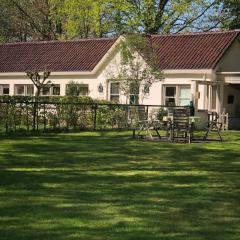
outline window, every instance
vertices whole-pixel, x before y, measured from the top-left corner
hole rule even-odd
[[[51,96],[49,95],[55,96],[59,96],[60,94],[60,85],[56,84],[58,85],[46,86],[44,86],[42,90],[42,96]]]
[[[26,85],[26,95],[31,95],[29,96],[34,95],[34,86],[32,85]]]
[[[164,104],[167,106],[188,106],[190,105],[191,97],[191,90],[190,85],[176,85],[172,86],[165,86],[164,93]]]
[[[179,104],[181,106],[186,106],[190,105],[191,97],[191,91],[190,86],[180,86]]]
[[[50,88],[52,87],[48,86],[44,86],[42,89],[42,95],[45,96],[49,96],[50,94]]]
[[[61,95],[60,94],[60,85],[54,85],[52,88],[52,95],[57,96]]]
[[[118,83],[110,83],[110,100],[112,101],[119,102],[120,86],[120,84]]]
[[[79,96],[88,96],[89,89],[88,84],[81,84],[79,87]]]
[[[136,84],[131,84],[130,89],[130,98],[129,100],[130,104],[139,104],[139,86]]]
[[[0,95],[9,95],[9,85],[7,84],[3,84],[5,85],[0,85]]]
[[[71,84],[67,84],[66,87],[66,95],[73,96],[88,96],[89,90],[89,85],[87,84],[82,84],[75,83]]]
[[[14,93],[15,95],[32,96],[34,93],[34,86],[30,84],[24,84],[26,85],[20,84],[16,84],[14,89]]]
[[[165,101],[164,101],[166,106],[175,106],[176,104],[176,87],[165,87]]]

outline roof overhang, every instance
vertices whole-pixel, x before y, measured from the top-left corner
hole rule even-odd
[[[168,69],[164,69],[166,70],[162,70],[163,74],[207,74],[212,75],[210,74],[215,74],[215,70],[213,69],[173,69],[175,70]]]
[[[225,81],[226,83],[235,84],[240,84],[240,75],[237,77],[238,76],[234,77],[225,77]]]
[[[218,72],[215,74],[222,76],[224,80],[225,83],[232,84],[240,84],[240,72]]]
[[[97,74],[98,72],[111,55],[111,54],[114,50],[114,46],[104,57],[92,71],[73,71],[55,72],[51,72],[51,76],[88,76]],[[162,73],[165,75],[190,74],[209,74],[207,75],[215,74],[215,71],[211,69],[202,69],[198,70],[188,69],[177,69],[175,70],[162,70]],[[22,77],[26,76],[26,73],[24,72],[6,72],[4,73],[0,73],[0,76],[3,77],[7,77],[11,76],[18,77]]]
[[[73,76],[80,76],[93,75],[93,71],[75,72],[65,71],[67,72],[51,72],[51,75],[49,76],[67,76],[65,75],[70,76],[68,75]],[[18,77],[22,77],[26,76],[26,73],[24,72],[8,72],[4,73],[0,73],[0,77],[7,77],[11,76]],[[43,72],[40,72],[40,74],[42,73],[43,75]]]

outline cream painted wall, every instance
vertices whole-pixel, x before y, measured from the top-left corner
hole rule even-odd
[[[237,107],[240,107],[240,89],[238,89],[233,85],[226,85],[224,88],[224,92],[223,107],[226,109],[230,116],[235,116],[236,114]],[[233,95],[234,97],[234,103],[232,104],[228,104],[228,97],[229,95]]]
[[[222,59],[218,65],[216,69],[217,71],[224,72],[240,72],[240,37],[235,41],[228,51],[227,51]]]

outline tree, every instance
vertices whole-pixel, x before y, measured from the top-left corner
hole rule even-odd
[[[35,71],[33,72],[27,72],[27,75],[37,89],[37,91],[35,93],[36,98],[38,98],[39,97],[41,93],[44,88],[53,86],[53,83],[49,80],[47,80],[51,73],[48,71],[44,71],[43,75],[41,76],[39,72]]]
[[[27,0],[0,0],[0,8],[3,14],[0,18],[1,25],[5,23],[2,28],[5,30],[1,34],[6,41],[16,41],[39,40],[54,40],[60,38],[63,33],[61,16],[58,13],[59,9],[61,8],[62,2],[61,0],[33,0],[31,1]]]
[[[234,25],[239,17],[239,0],[194,0],[196,1],[183,0],[81,0],[0,0],[0,8],[1,12],[0,21],[0,41],[4,42],[38,40],[47,40],[98,37],[117,35],[128,32],[151,34],[166,33],[176,33],[184,31],[205,31],[222,27],[228,27],[229,14],[233,14],[231,18]]]
[[[92,0],[74,0],[76,1],[68,0],[64,0],[64,6],[61,12],[62,15],[65,20],[64,27],[66,33],[66,37],[74,38],[77,37],[85,38],[90,37],[102,37],[110,32],[112,22],[108,20],[112,17],[111,16],[110,1],[106,0],[100,0],[96,1]]]
[[[223,5],[224,5],[225,13],[228,17],[228,21],[227,21],[223,23],[223,27],[233,29],[240,29],[240,1],[238,0],[224,0]]]
[[[121,58],[120,63],[116,60],[111,67],[114,71],[107,72],[107,76],[111,81],[119,84],[120,91],[126,96],[127,102],[129,99],[131,103],[136,104],[138,103],[138,97],[140,96],[142,101],[143,100],[153,83],[161,80],[163,76],[160,70],[157,65],[157,58],[153,50],[153,47],[147,37],[137,34],[129,34],[131,35],[126,35],[117,48],[116,53],[120,52]]]
[[[121,31],[133,32],[141,32],[151,34],[175,32],[179,32],[189,30],[207,30],[216,28],[220,25],[219,13],[222,9],[221,5],[219,5],[217,0],[198,0],[194,1],[182,0],[123,0],[121,1],[114,1],[115,17],[117,22],[123,26]]]
[[[49,79],[47,82],[47,80],[51,73],[48,71],[44,71],[42,78],[40,74],[40,73],[36,71],[32,72],[27,72],[27,75],[37,89],[37,90],[35,93],[35,97],[33,107],[33,130],[36,130],[36,126],[38,126],[37,122],[38,120],[38,102],[40,94],[45,87],[49,87],[54,85],[52,83]]]

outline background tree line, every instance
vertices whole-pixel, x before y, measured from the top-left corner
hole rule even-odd
[[[7,42],[36,40],[51,40],[111,36],[118,35],[124,32],[139,32],[152,34],[188,31],[206,31],[220,28],[229,29],[240,28],[240,0],[197,0],[193,1],[185,0],[87,0],[0,0],[0,8],[1,12],[0,19],[0,42]]]

